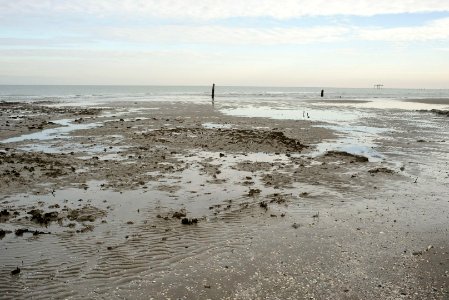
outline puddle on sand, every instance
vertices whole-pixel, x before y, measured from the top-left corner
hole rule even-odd
[[[283,108],[263,106],[251,106],[232,108],[220,109],[221,112],[227,115],[246,117],[258,117],[276,119],[303,120],[318,121],[331,122],[352,121],[357,120],[360,116],[352,112],[344,110],[325,108],[322,109],[304,105],[303,107],[289,107]],[[302,105],[305,103],[299,103]]]
[[[48,142],[45,142],[30,144],[20,147],[18,149],[30,152],[40,152],[52,154],[58,154],[76,152],[74,153],[92,154],[98,154],[103,157],[107,155],[114,155],[127,149],[127,146],[121,146],[117,145],[111,146],[107,146],[103,144],[84,144],[73,142],[57,142],[52,141]]]
[[[328,151],[342,151],[357,155],[361,155],[367,157],[370,162],[378,162],[384,160],[384,156],[376,150],[377,145],[375,141],[376,139],[380,138],[381,134],[393,130],[389,129],[365,126],[349,125],[321,125],[317,127],[324,127],[336,131],[339,139],[324,141],[316,145],[314,150],[306,155],[315,157],[323,154]]]
[[[230,129],[232,128],[232,124],[224,124],[212,123],[208,122],[210,123],[203,123],[202,126],[207,129]]]
[[[58,139],[62,139],[69,138],[68,134],[74,131],[79,130],[95,128],[101,125],[97,123],[79,124],[73,123],[74,119],[63,119],[54,121],[52,122],[64,127],[52,128],[29,134],[22,135],[17,137],[9,138],[5,140],[1,141],[1,143],[9,143],[20,142],[28,140],[37,140],[44,141]]]

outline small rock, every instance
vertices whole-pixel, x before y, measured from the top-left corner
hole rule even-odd
[[[196,224],[198,223],[198,219],[196,218],[188,219],[190,218],[183,218],[181,221],[182,224],[185,225],[191,225]]]
[[[19,267],[17,267],[17,268],[11,271],[11,275],[16,275],[20,273],[21,271]]]
[[[184,211],[180,211],[178,212],[174,212],[172,216],[174,218],[180,219],[184,217],[186,217],[186,213]]]
[[[260,202],[259,205],[260,207],[265,209],[266,211],[268,208],[268,204],[265,202]]]
[[[257,194],[260,194],[261,192],[261,190],[259,189],[250,189],[248,193],[248,196],[253,196]]]
[[[29,232],[29,230],[27,229],[18,229],[16,230],[15,231],[15,235],[18,236],[22,236],[24,232],[25,233]]]

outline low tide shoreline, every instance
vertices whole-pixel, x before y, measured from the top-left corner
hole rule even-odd
[[[102,107],[50,107],[40,104],[2,103],[0,142],[9,138],[26,137],[0,144],[1,200],[0,246],[2,250],[0,276],[1,299],[40,297],[75,298],[203,298],[242,299],[272,298],[397,299],[447,298],[449,292],[447,231],[449,203],[445,197],[448,190],[448,172],[446,158],[447,140],[436,132],[413,124],[409,118],[420,118],[420,113],[401,119],[365,119],[363,125],[385,122],[389,137],[377,140],[377,150],[386,157],[376,162],[364,156],[333,150],[316,153],[317,145],[340,138],[338,133],[310,120],[282,120],[241,117],[221,114],[220,103],[152,102],[114,102]],[[427,116],[444,125],[445,117],[426,112]],[[27,134],[36,134],[40,141],[26,140]],[[21,268],[19,274],[10,274],[17,267]],[[68,120],[63,127],[58,120]]]

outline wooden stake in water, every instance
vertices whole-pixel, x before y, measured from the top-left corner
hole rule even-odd
[[[321,97],[325,96],[324,95],[324,89],[322,89],[321,92]]]
[[[214,100],[215,88],[215,83],[213,83],[212,88],[212,95],[211,93],[212,100]]]

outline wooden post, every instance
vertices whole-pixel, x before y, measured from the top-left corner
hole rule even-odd
[[[324,95],[324,89],[322,89],[321,92],[321,97],[325,96]]]
[[[212,92],[211,96],[212,98],[212,102],[214,100],[215,88],[215,83],[213,83],[212,88]]]

